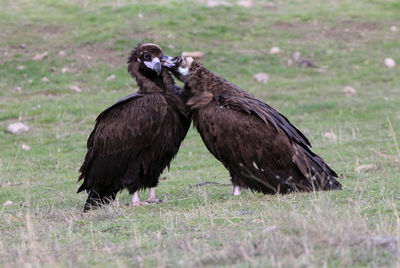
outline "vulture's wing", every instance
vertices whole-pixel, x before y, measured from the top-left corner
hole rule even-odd
[[[237,88],[235,92],[236,94],[222,94],[216,97],[217,101],[221,104],[232,109],[250,114],[254,114],[266,123],[270,123],[274,126],[275,130],[279,132],[281,129],[288,136],[290,140],[298,143],[305,147],[312,147],[309,141],[302,132],[295,127],[288,119],[273,108],[267,104],[257,99],[241,89]]]
[[[127,96],[121,99],[105,110],[97,117],[95,127],[89,137],[87,144],[88,150],[83,164],[80,169],[81,174],[78,180],[85,179],[83,184],[78,191],[79,192],[92,186],[94,182],[106,185],[111,184],[114,178],[122,176],[129,161],[135,160],[138,153],[146,149],[154,140],[159,135],[160,127],[165,119],[167,108],[167,104],[164,97],[158,94],[148,94],[144,95],[135,93]]]
[[[199,129],[202,129],[201,134],[209,150],[219,159],[223,159],[227,162],[252,167],[254,162],[263,161],[275,169],[283,169],[290,161],[291,148],[289,139],[282,133],[277,132],[272,124],[266,124],[255,115],[233,109],[229,107],[214,105],[209,105],[209,107],[199,110],[199,116],[202,120],[198,120]],[[265,159],[264,156],[271,156],[271,159]]]
[[[288,119],[273,108],[267,104],[257,99],[239,88],[241,94],[240,96],[236,95],[232,96],[223,95],[217,99],[222,105],[247,114],[252,114],[258,117],[266,123],[270,122],[278,133],[282,130],[290,140],[293,145],[294,145],[311,159],[326,172],[330,173],[337,178],[337,174],[325,164],[321,158],[310,150],[311,145],[309,141],[302,132],[295,127]],[[259,125],[262,129],[263,126]]]
[[[284,187],[285,182],[290,190],[296,187],[306,190],[312,190],[311,177],[315,175],[320,183],[339,183],[333,178],[337,176],[322,159],[306,148],[291,140],[286,132],[276,131],[274,124],[265,124],[256,113],[234,109],[230,107],[214,103],[199,111],[199,118],[203,120],[197,122],[199,131],[208,149],[232,172],[241,175],[242,179],[247,179],[246,183],[251,189],[264,192],[273,192],[279,187]],[[280,122],[276,120],[276,125],[280,128]],[[286,183],[287,178],[292,178]]]

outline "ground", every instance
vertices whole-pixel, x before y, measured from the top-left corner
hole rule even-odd
[[[238,1],[250,7],[237,6],[237,1],[132,1],[0,0],[0,239],[0,266],[92,266],[197,267],[201,266],[236,267],[377,267],[399,265],[400,219],[399,141],[400,133],[400,67],[388,68],[384,66],[384,59],[389,57],[400,63],[400,2],[392,0],[382,1],[317,0],[265,1]],[[169,171],[165,171],[157,191],[163,204],[131,208],[125,205],[131,200],[126,191],[120,193],[116,203],[86,214],[81,214],[86,194],[76,194],[78,170],[86,151],[85,144],[97,114],[120,97],[135,91],[137,87],[126,71],[126,61],[130,50],[140,41],[158,43],[169,56],[196,50],[204,52],[203,64],[211,70],[240,86],[277,109],[309,137],[314,151],[322,156],[340,175],[343,191],[266,196],[245,191],[240,197],[232,197],[227,171],[208,152],[196,131],[191,129]],[[319,68],[304,68],[287,62],[297,50]],[[5,132],[8,125],[18,121],[31,127],[27,133],[16,135]],[[266,84],[255,81],[253,75],[260,72],[270,74]],[[354,171],[365,164],[374,164],[372,170]],[[268,54],[272,46],[280,47],[280,54]],[[354,94],[342,92],[346,86],[357,90]],[[43,52],[49,53],[40,60],[32,59]],[[30,151],[22,150],[22,143],[30,146]]]

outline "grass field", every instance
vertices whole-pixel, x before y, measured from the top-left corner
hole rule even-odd
[[[320,0],[254,1],[249,8],[237,5],[237,1],[152,1],[0,0],[0,267],[43,266],[92,266],[103,267],[115,264],[121,267],[194,267],[205,266],[232,267],[376,267],[400,265],[400,161],[400,67],[386,68],[382,62],[389,56],[400,63],[400,1],[390,0],[382,1]],[[183,51],[200,50],[206,54],[202,61],[205,66],[264,100],[285,115],[310,138],[315,152],[319,154],[340,174],[343,191],[266,196],[245,191],[240,197],[232,197],[227,170],[209,154],[196,131],[191,129],[169,171],[165,171],[157,191],[165,203],[134,208],[125,205],[131,201],[127,191],[120,192],[116,203],[86,214],[80,214],[87,195],[76,194],[78,170],[86,151],[85,143],[98,113],[124,95],[136,91],[137,87],[126,71],[126,60],[131,49],[140,41],[158,43],[168,55],[178,55]],[[287,61],[296,50],[320,68],[302,68],[296,65],[288,66]],[[19,121],[30,126],[30,131],[18,136],[5,132],[8,125]],[[268,84],[256,82],[252,76],[260,71],[270,75]],[[377,167],[369,171],[355,172],[356,167],[372,163]],[[277,55],[268,54],[272,46],[279,46],[282,52]],[[356,88],[356,94],[343,94],[345,86]],[[42,60],[34,60],[34,56],[48,52]],[[21,149],[23,143],[32,148],[28,152]],[[337,139],[327,137],[325,133],[334,133]],[[194,186],[203,182],[219,183]],[[399,30],[392,31],[390,26],[396,26]],[[79,87],[80,93],[70,88]],[[2,205],[11,200],[13,205]]]

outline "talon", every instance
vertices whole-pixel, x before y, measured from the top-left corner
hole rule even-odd
[[[158,204],[162,202],[162,200],[157,198],[155,194],[155,188],[153,187],[154,188],[150,188],[150,193],[148,199],[145,201],[148,202],[150,204]]]
[[[163,202],[161,199],[155,198],[151,198],[149,197],[146,201],[147,203],[152,204],[159,204]]]
[[[133,202],[129,204],[129,206],[134,207],[147,205],[150,203],[141,201],[135,201],[137,202]]]

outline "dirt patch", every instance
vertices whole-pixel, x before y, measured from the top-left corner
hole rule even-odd
[[[57,26],[45,25],[47,26],[32,24],[25,24],[15,28],[5,30],[0,37],[0,44],[3,44],[0,49],[1,60],[0,61],[2,63],[6,62],[16,54],[28,55],[29,57],[41,52],[49,50],[50,51],[64,42],[63,36],[68,29],[67,25]]]
[[[103,44],[97,43],[86,44],[75,48],[69,48],[71,55],[67,58],[73,59],[79,66],[84,67],[90,67],[101,63],[113,66],[125,66],[129,53],[125,51],[124,52],[112,50],[112,41]]]
[[[313,42],[317,40],[326,39],[343,41],[349,43],[358,42],[368,36],[370,38],[375,38],[379,36],[385,36],[385,28],[389,27],[390,22],[366,22],[346,21],[342,21],[332,26],[323,23],[313,22],[288,22],[279,21],[273,24],[273,27],[281,30],[299,34],[302,38]]]

